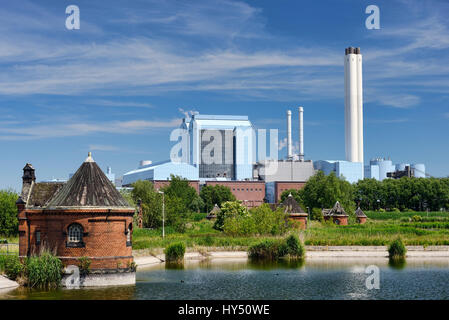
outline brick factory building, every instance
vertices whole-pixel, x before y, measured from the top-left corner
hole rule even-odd
[[[212,186],[216,185],[220,185],[228,187],[236,198],[238,200],[242,201],[242,204],[249,208],[257,207],[264,203],[265,195],[265,181],[206,181],[206,185],[210,185]]]
[[[279,203],[281,199],[281,196],[283,192],[290,189],[294,189],[298,190],[303,188],[307,182],[303,181],[276,181],[274,182],[268,182],[266,183],[267,195],[267,199],[268,199],[270,203]]]
[[[99,285],[135,283],[135,276],[132,252],[132,236],[134,208],[129,205],[95,162],[90,155],[67,183],[36,183],[35,170],[29,163],[24,168],[22,194],[17,202],[19,223],[19,256],[23,258],[39,253],[41,249],[46,248],[55,252],[65,266],[72,265],[79,266],[79,257],[88,257],[91,261],[91,269],[93,274],[116,274],[100,281],[94,280]]]

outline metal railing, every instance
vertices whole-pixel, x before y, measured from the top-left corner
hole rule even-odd
[[[0,255],[14,255],[18,254],[19,250],[19,244],[17,243],[5,243],[0,241]]]

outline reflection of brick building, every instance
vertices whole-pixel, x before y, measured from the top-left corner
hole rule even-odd
[[[234,195],[236,199],[242,201],[242,204],[249,208],[255,207],[259,206],[264,203],[265,193],[265,182],[261,181],[207,181],[205,185],[210,185],[212,186],[216,185],[220,185],[228,187]]]
[[[132,226],[134,210],[121,195],[93,160],[90,155],[67,183],[36,183],[35,170],[29,163],[24,169],[22,194],[17,202],[19,223],[19,257],[24,257],[36,254],[43,248],[54,250],[65,266],[70,265],[79,265],[78,258],[84,256],[91,260],[91,267],[93,271],[101,269],[102,272],[119,271],[123,272],[132,271],[131,265],[133,261],[132,250]],[[128,277],[126,281],[132,282],[133,277]]]
[[[169,185],[170,184],[170,180],[153,180],[155,181],[150,181],[154,184],[154,188],[157,190],[158,190]],[[199,181],[191,180],[189,180],[189,185],[195,189],[198,194],[199,192]]]

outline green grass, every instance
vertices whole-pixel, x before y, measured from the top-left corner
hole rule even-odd
[[[375,220],[397,220],[403,218],[411,218],[416,215],[422,217],[423,219],[427,217],[431,218],[432,217],[438,217],[444,219],[449,219],[449,212],[441,212],[437,211],[433,212],[426,213],[428,212],[417,212],[413,211],[407,212],[385,212],[369,211],[365,211],[365,213],[368,217],[369,218]]]
[[[302,232],[302,238],[306,245],[363,245],[388,245],[400,236],[405,245],[449,245],[449,212],[429,212],[428,218],[426,212],[365,212],[369,218],[365,225],[353,224],[346,226],[337,226],[330,223],[322,223],[315,221],[310,222],[307,230]],[[189,222],[187,230],[184,234],[175,232],[172,228],[166,228],[166,237],[163,241],[161,229],[155,230],[149,230],[135,229],[133,236],[133,249],[163,248],[172,243],[182,241],[188,248],[197,246],[218,247],[228,250],[241,250],[268,239],[280,239],[280,237],[265,236],[261,237],[231,237],[212,228],[214,222],[203,219],[204,220]],[[422,222],[412,222],[408,220],[415,215],[422,216]]]

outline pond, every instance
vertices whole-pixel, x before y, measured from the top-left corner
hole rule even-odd
[[[135,286],[129,286],[75,290],[63,289],[44,291],[19,288],[0,295],[0,299],[193,299],[257,299],[418,299],[449,299],[449,259],[415,260],[408,260],[405,265],[391,266],[386,259],[346,259],[315,259],[302,263],[276,263],[266,264],[249,262],[245,259],[239,260],[218,260],[195,262],[188,262],[181,268],[167,268],[163,264],[137,271],[137,282]],[[367,266],[377,266],[379,271],[379,289],[367,289],[366,282],[371,273],[365,273]]]

